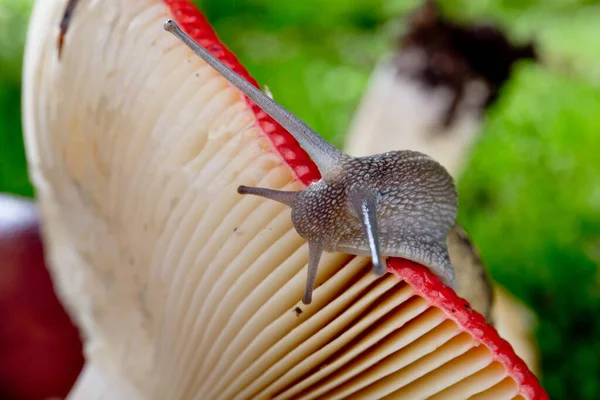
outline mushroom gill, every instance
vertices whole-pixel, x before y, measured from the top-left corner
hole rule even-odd
[[[295,190],[318,178],[318,170],[291,136],[161,27],[167,19],[175,19],[189,35],[252,83],[256,83],[218,39],[204,18],[188,0],[77,0],[65,25],[64,16],[73,1],[37,1],[35,6],[29,29],[24,76],[24,119],[29,167],[40,204],[45,241],[58,291],[85,335],[86,366],[69,398],[87,399],[399,398],[409,393],[411,398],[547,398],[537,381],[511,349],[482,318],[423,266],[397,258],[389,261],[390,274],[379,277],[370,273],[370,259],[339,254],[323,254],[312,304],[302,305],[308,247],[292,228],[289,208],[254,197],[239,196],[235,190],[240,184]]]

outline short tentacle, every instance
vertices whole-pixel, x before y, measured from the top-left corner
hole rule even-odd
[[[322,175],[332,170],[343,159],[348,157],[329,143],[293,114],[225,65],[182,31],[174,21],[169,20],[165,23],[164,28],[186,44],[192,51],[206,62],[274,119],[290,132],[317,165]]]
[[[312,295],[317,276],[318,268],[320,260],[323,250],[323,246],[320,242],[308,241],[309,251],[309,257],[307,271],[307,278],[305,292],[302,300],[303,304],[309,305],[312,301]]]
[[[250,187],[242,185],[238,187],[238,193],[243,194],[247,194],[254,195],[262,197],[276,201],[291,207],[298,196],[298,192],[283,191],[265,188],[255,187]]]

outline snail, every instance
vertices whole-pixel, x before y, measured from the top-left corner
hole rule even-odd
[[[445,241],[448,234],[455,224],[457,213],[457,194],[453,179],[443,166],[425,154],[413,151],[392,151],[365,157],[352,157],[338,150],[294,115],[229,68],[183,32],[173,20],[164,23],[164,29],[186,44],[189,48],[293,135],[317,166],[322,178],[302,190],[294,192],[257,187],[239,186],[238,193],[259,196],[290,206],[293,226],[300,236],[307,240],[309,249],[308,274],[302,303],[311,304],[321,252],[340,252],[362,256],[372,256],[373,272],[380,276],[387,270],[382,257],[400,257],[419,262],[428,267],[449,286],[455,286],[455,278]]]

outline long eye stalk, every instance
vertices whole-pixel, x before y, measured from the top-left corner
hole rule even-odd
[[[321,173],[324,174],[331,170],[345,155],[325,140],[297,117],[273,100],[260,90],[225,65],[192,39],[173,21],[169,20],[164,25],[164,29],[178,38],[196,54],[212,67],[231,83],[292,134],[317,165]]]
[[[360,216],[365,235],[366,235],[371,253],[373,265],[373,272],[378,275],[385,273],[386,267],[382,261],[378,232],[378,222],[376,216],[377,196],[370,193],[362,191],[358,193],[355,193],[351,199],[351,203],[356,213]]]
[[[378,230],[378,223],[377,225],[375,202],[364,198],[361,208],[362,213],[361,214],[364,228],[369,242],[369,246],[372,254],[373,266],[373,272],[381,276],[385,271],[385,266],[382,261],[379,243]]]

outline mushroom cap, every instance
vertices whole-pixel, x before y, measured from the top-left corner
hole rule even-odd
[[[288,190],[299,189],[319,178],[318,169],[290,135],[177,40],[162,30],[163,21],[174,18],[190,36],[251,82],[257,84],[217,38],[205,19],[188,0],[79,0],[66,31],[60,56],[57,47],[58,30],[67,1],[37,1],[32,18],[26,52],[24,84],[24,116],[28,161],[43,215],[45,239],[57,287],[85,334],[86,366],[70,398],[150,399],[337,398],[401,397],[407,393],[413,398],[455,398],[476,397],[547,399],[535,377],[489,324],[424,267],[400,258],[388,261],[392,273],[379,277],[370,273],[370,259],[337,253],[323,255],[312,305],[301,305],[309,249],[292,227],[289,209],[260,198],[237,195],[236,188],[241,184]]]

